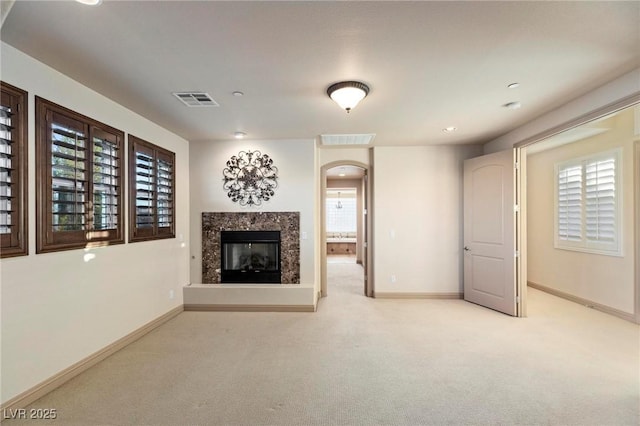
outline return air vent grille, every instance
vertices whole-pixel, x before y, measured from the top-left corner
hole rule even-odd
[[[375,134],[325,134],[321,136],[321,141],[322,145],[367,145],[371,143],[375,136]]]
[[[172,94],[188,107],[218,107],[219,105],[216,101],[212,99],[208,93],[198,92],[178,92]]]

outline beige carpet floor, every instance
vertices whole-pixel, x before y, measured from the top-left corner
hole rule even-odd
[[[638,425],[640,421],[640,328],[636,325],[531,289],[529,318],[514,318],[459,300],[408,300],[368,299],[362,296],[362,267],[353,263],[330,263],[329,296],[322,300],[317,313],[245,313],[185,312],[33,404],[31,408],[56,408],[59,418],[54,422],[34,421],[30,424],[89,425],[561,425]],[[20,421],[6,421],[7,426],[26,424]]]

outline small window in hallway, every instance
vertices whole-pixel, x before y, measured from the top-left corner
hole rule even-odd
[[[355,189],[331,189],[327,191],[326,204],[326,229],[328,237],[343,238],[351,237],[355,239],[357,230],[357,212],[356,193]]]

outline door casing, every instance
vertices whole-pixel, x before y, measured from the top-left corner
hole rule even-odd
[[[320,215],[321,220],[320,241],[320,264],[321,278],[320,297],[327,297],[327,256],[326,233],[326,214],[325,210],[327,183],[327,170],[341,166],[354,166],[359,167],[365,170],[366,181],[363,194],[364,200],[363,207],[366,213],[364,224],[364,237],[366,246],[363,257],[365,280],[365,285],[364,292],[367,297],[373,297],[374,293],[374,281],[372,259],[373,248],[372,239],[372,212],[371,208],[372,204],[372,166],[360,162],[348,160],[329,162],[321,167]]]

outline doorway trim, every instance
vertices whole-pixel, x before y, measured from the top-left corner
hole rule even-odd
[[[365,235],[368,237],[362,242],[367,244],[365,252],[366,259],[363,259],[365,266],[365,295],[368,297],[373,297],[374,291],[374,283],[372,259],[373,246],[372,242],[373,238],[372,231],[372,181],[371,166],[357,161],[349,160],[341,160],[328,163],[321,166],[320,217],[320,237],[321,269],[321,284],[320,293],[321,297],[327,297],[327,255],[326,232],[326,213],[325,208],[326,202],[327,180],[327,170],[341,166],[353,166],[361,168],[365,170],[366,181],[364,191],[364,199],[363,207],[366,212],[365,220],[363,225]]]
[[[635,173],[634,180],[635,214],[635,242],[634,246],[635,252],[635,278],[636,282],[635,291],[635,322],[640,325],[640,139],[637,139],[634,144],[635,150],[635,158],[634,165]],[[636,108],[636,136],[640,138],[640,104]]]

